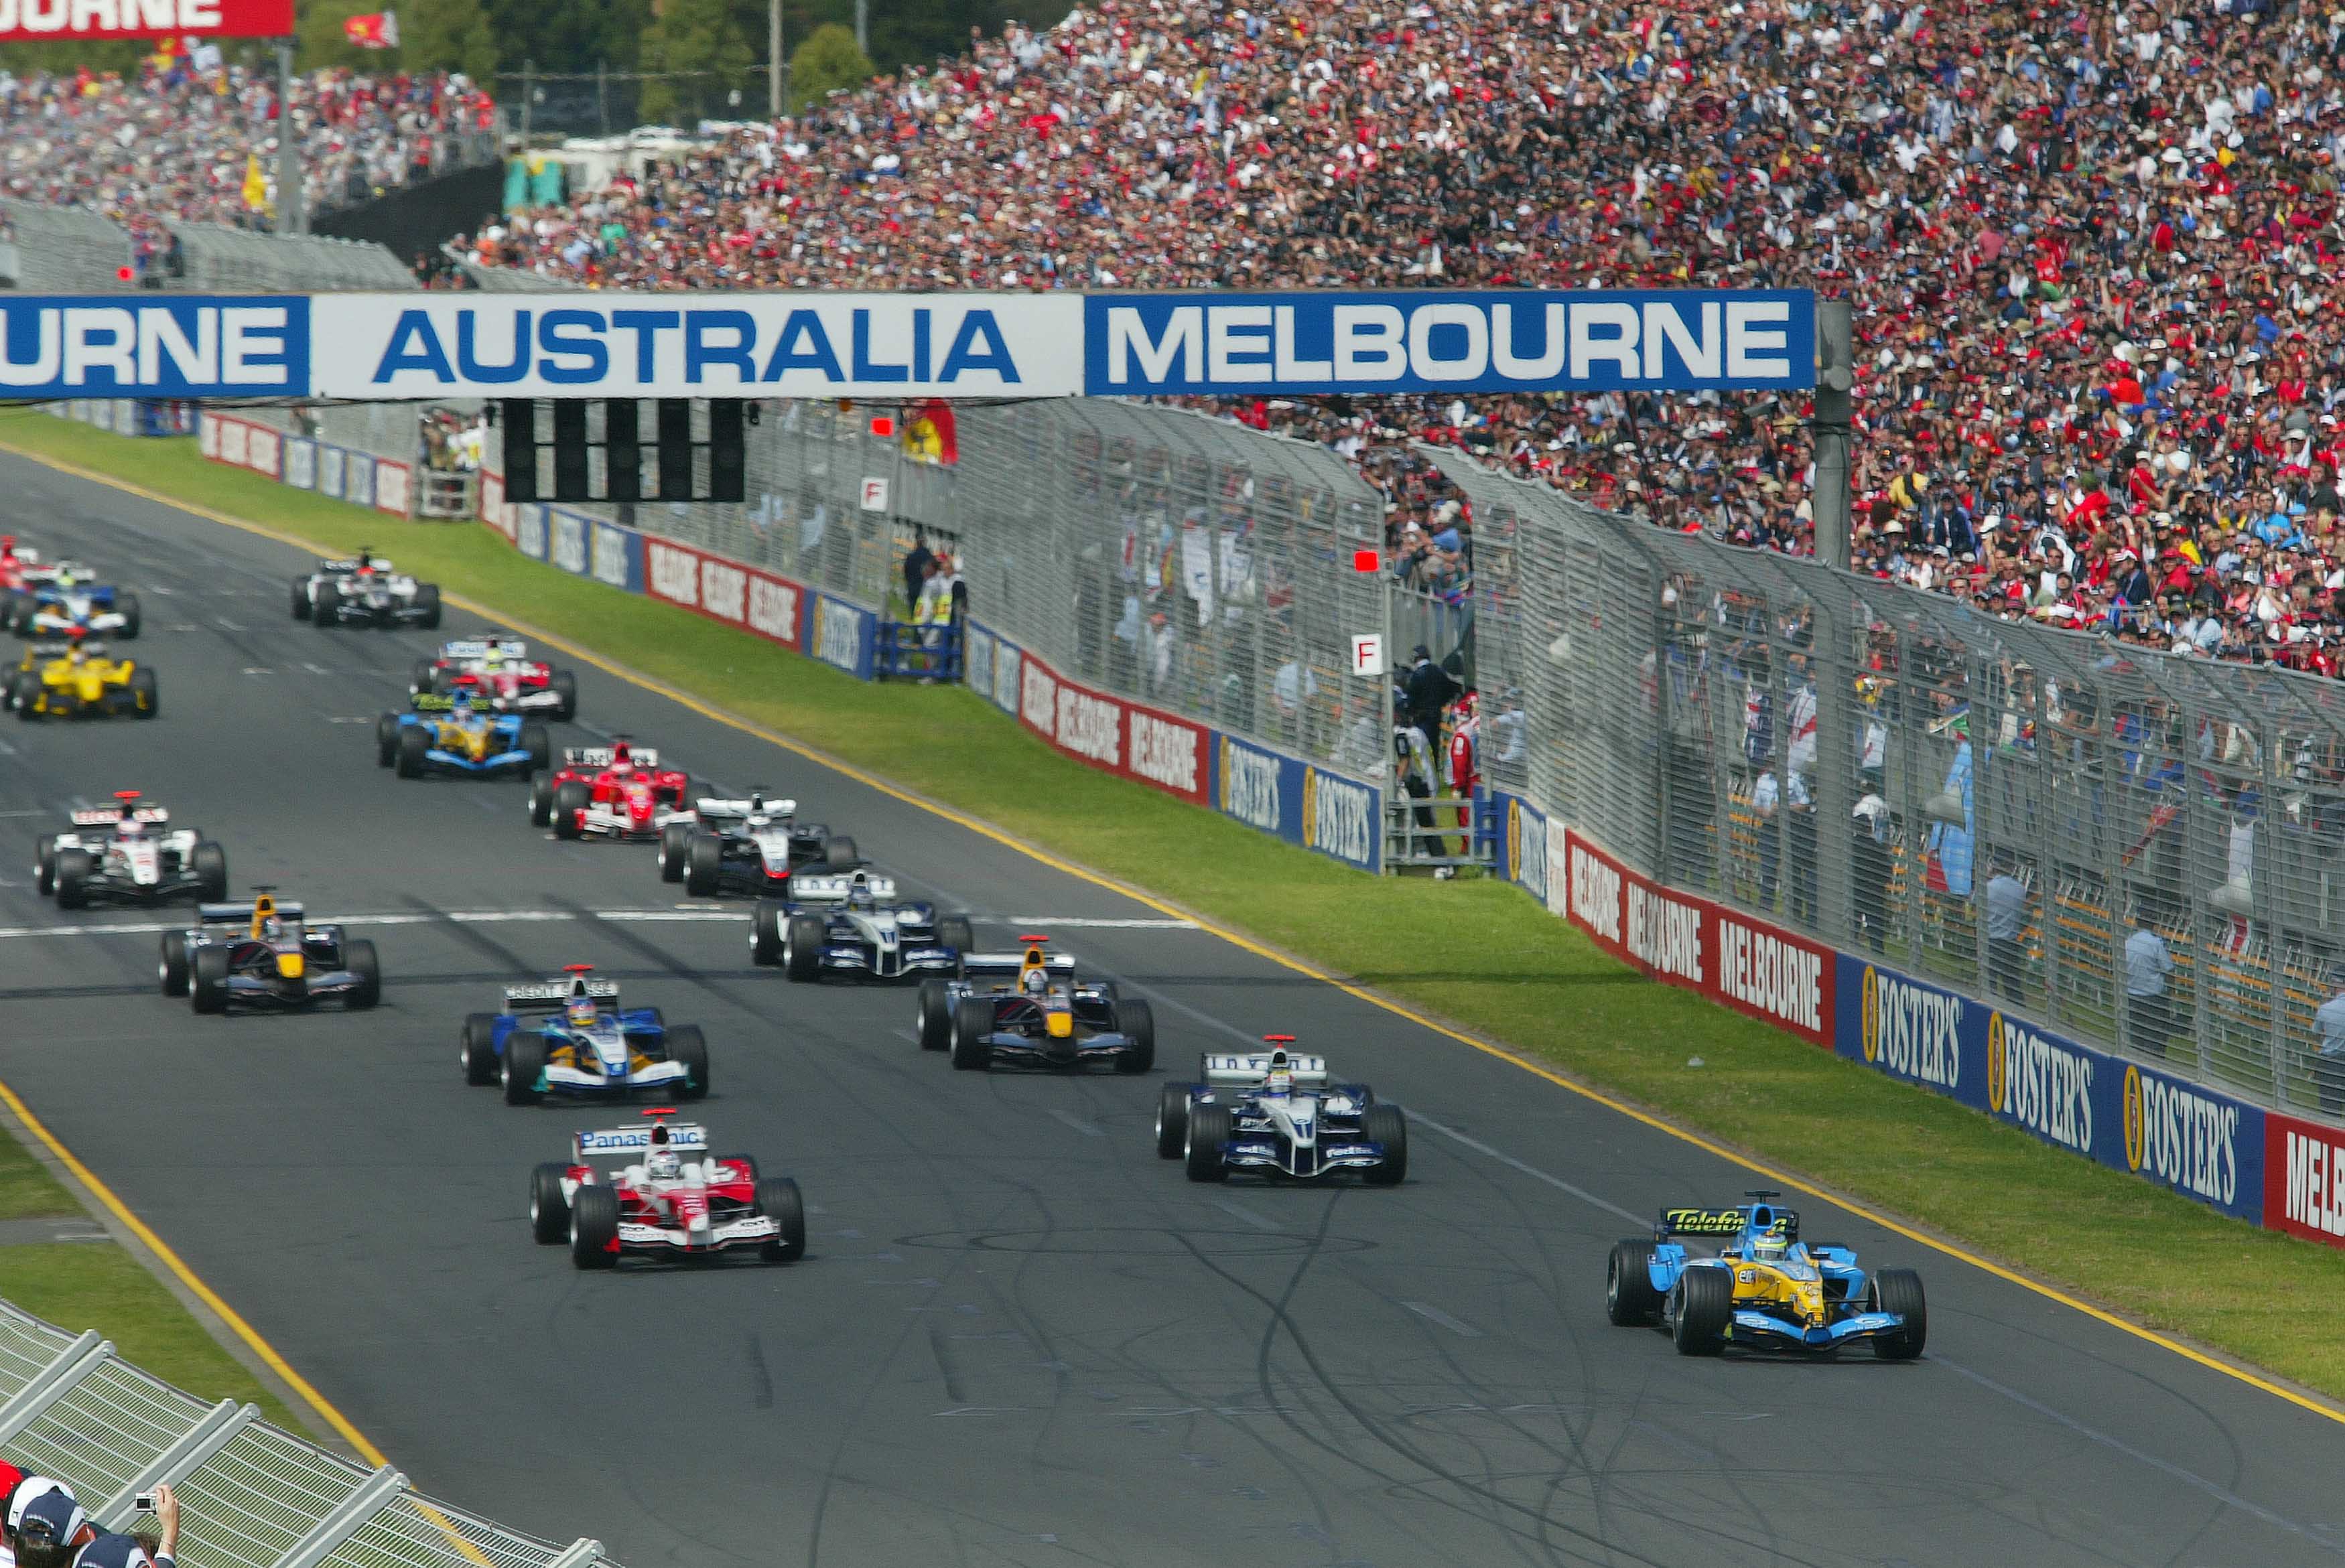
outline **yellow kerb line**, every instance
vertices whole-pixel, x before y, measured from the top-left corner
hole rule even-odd
[[[647,693],[667,699],[706,718],[806,759],[901,803],[943,819],[1058,872],[1143,904],[1294,974],[1325,985],[1428,1031],[1500,1060],[1677,1140],[2049,1300],[2343,1426],[2345,1411],[2217,1357],[1767,1165],[1590,1087],[1505,1047],[1453,1028],[1382,996],[1327,974],[1140,889],[1051,855],[994,826],[903,789],[845,762],[616,663],[567,639],[519,621],[504,612],[443,591],[442,601],[502,623]],[[332,552],[318,543],[56,459],[11,447],[11,450],[46,467],[325,558]],[[259,1339],[230,1314],[229,1319],[259,1348]]]

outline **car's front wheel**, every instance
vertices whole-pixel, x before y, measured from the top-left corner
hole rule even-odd
[[[579,1187],[570,1199],[568,1233],[574,1264],[579,1270],[605,1270],[614,1267],[618,1259],[616,1249],[620,1209],[615,1192],[607,1186],[591,1184]]]

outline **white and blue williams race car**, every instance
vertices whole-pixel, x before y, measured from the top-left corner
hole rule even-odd
[[[622,1009],[617,982],[591,978],[591,966],[566,966],[566,978],[506,986],[502,1012],[469,1014],[461,1029],[460,1060],[468,1085],[500,1084],[508,1105],[534,1105],[549,1095],[624,1099],[645,1091],[662,1092],[679,1101],[702,1098],[709,1087],[708,1054],[703,1033],[696,1026],[667,1027],[657,1007]]]
[[[1144,1000],[1121,998],[1112,982],[1078,980],[1071,956],[1046,952],[1047,936],[1029,935],[1021,953],[959,955],[964,978],[925,978],[919,990],[918,1040],[923,1050],[948,1051],[955,1069],[983,1070],[996,1065],[1061,1070],[1105,1064],[1125,1074],[1145,1073],[1153,1067],[1155,1044],[1152,1009]]]
[[[1407,1161],[1406,1121],[1399,1107],[1376,1100],[1367,1085],[1331,1083],[1325,1057],[1291,1053],[1293,1036],[1266,1036],[1267,1052],[1205,1055],[1201,1060],[1201,1082],[1162,1085],[1155,1127],[1159,1157],[1183,1159],[1190,1180],[1219,1183],[1233,1173],[1253,1173],[1276,1180],[1317,1181],[1355,1169],[1369,1185],[1396,1186],[1406,1179]]]
[[[750,945],[754,964],[779,967],[792,982],[811,982],[832,976],[880,980],[961,976],[963,956],[975,944],[966,916],[939,916],[930,903],[899,900],[894,878],[858,870],[843,875],[795,875],[791,880],[789,899],[761,898],[753,911]]]
[[[752,1249],[766,1262],[787,1262],[803,1255],[806,1245],[805,1207],[798,1188],[789,1177],[762,1178],[756,1158],[746,1154],[712,1156],[705,1126],[667,1121],[673,1108],[655,1108],[635,1126],[576,1133],[568,1160],[540,1163],[532,1173],[529,1209],[533,1238],[543,1245],[568,1242],[574,1263],[580,1270],[611,1269],[628,1255],[698,1263]]]

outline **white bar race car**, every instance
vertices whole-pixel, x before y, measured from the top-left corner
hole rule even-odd
[[[291,607],[293,618],[327,629],[350,624],[393,628],[437,629],[442,618],[441,593],[437,584],[420,582],[410,574],[398,572],[390,560],[374,555],[371,547],[365,547],[352,559],[320,561],[315,572],[292,582]]]
[[[165,807],[142,804],[139,791],[118,791],[114,805],[73,811],[70,829],[42,840],[36,852],[34,880],[43,895],[54,895],[61,909],[77,909],[95,902],[155,903],[183,895],[212,903],[227,897],[228,869],[224,849],[192,828],[172,829]]]
[[[814,982],[832,976],[878,980],[960,976],[962,956],[975,946],[969,921],[963,916],[939,916],[929,902],[899,901],[895,879],[859,870],[844,875],[795,875],[788,900],[761,898],[753,912],[750,947],[754,964],[780,966],[792,982]]]
[[[654,1108],[634,1126],[575,1134],[569,1160],[540,1163],[532,1173],[529,1207],[533,1235],[541,1245],[568,1241],[576,1269],[612,1269],[625,1254],[702,1261],[753,1248],[766,1262],[789,1262],[803,1255],[806,1245],[805,1208],[798,1188],[790,1177],[762,1178],[751,1155],[710,1156],[706,1128],[671,1120],[671,1108]]]
[[[1183,1159],[1191,1180],[1219,1183],[1234,1172],[1251,1172],[1279,1180],[1313,1181],[1356,1169],[1370,1186],[1396,1186],[1406,1178],[1406,1120],[1399,1107],[1376,1100],[1367,1085],[1331,1083],[1325,1057],[1290,1053],[1293,1036],[1265,1036],[1268,1052],[1206,1055],[1201,1060],[1201,1083],[1166,1083],[1161,1087],[1155,1142],[1160,1158]]]
[[[787,898],[794,868],[813,863],[828,871],[847,871],[861,860],[853,838],[832,835],[826,824],[798,820],[796,801],[755,791],[746,798],[700,798],[695,802],[695,823],[675,822],[661,829],[659,862],[663,881],[682,884],[694,897],[743,895]]]

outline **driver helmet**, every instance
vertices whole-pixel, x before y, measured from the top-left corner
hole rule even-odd
[[[1037,966],[1027,970],[1022,982],[1024,989],[1030,996],[1040,996],[1048,991],[1048,975],[1042,967]]]
[[[672,1149],[662,1148],[654,1149],[646,1158],[646,1169],[648,1174],[653,1179],[675,1180],[680,1173],[680,1157]]]
[[[1290,1095],[1292,1088],[1292,1072],[1282,1066],[1272,1069],[1265,1077],[1263,1092],[1268,1098],[1284,1099]]]
[[[60,589],[70,589],[76,585],[78,576],[70,566],[59,568],[55,576],[54,581],[56,586]]]
[[[1779,1264],[1789,1259],[1790,1245],[1788,1239],[1779,1232],[1771,1231],[1759,1237],[1754,1243],[1752,1250],[1754,1259],[1761,1263]]]
[[[458,717],[468,716],[472,710],[472,702],[470,688],[460,686],[451,693],[452,713]]]
[[[285,932],[283,922],[279,917],[272,915],[265,918],[262,926],[263,940],[273,942],[283,939]]]
[[[117,833],[119,837],[133,838],[142,836],[146,825],[134,816],[127,814],[117,824]]]
[[[592,996],[582,991],[572,995],[567,1003],[566,1017],[571,1025],[581,1027],[592,1025],[599,1015],[596,1004]]]
[[[868,885],[858,884],[850,889],[848,896],[848,907],[860,911],[868,911],[876,907],[874,898]]]

